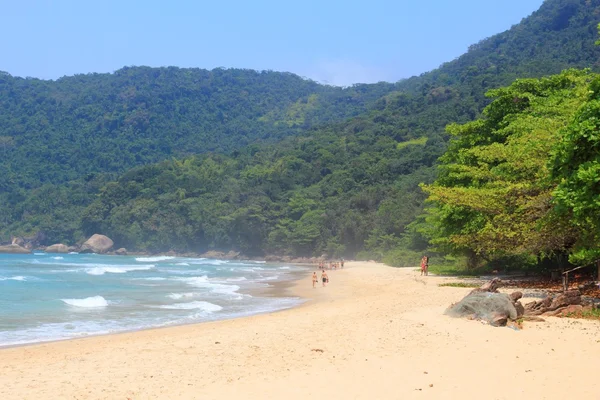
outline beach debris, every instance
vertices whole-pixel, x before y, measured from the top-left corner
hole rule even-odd
[[[315,348],[313,349],[311,349],[311,351],[323,353],[324,351],[323,349]]]
[[[577,290],[571,290],[555,295],[550,295],[538,301],[534,301],[523,305],[520,301],[524,294],[518,291],[508,294],[497,292],[502,283],[499,278],[495,278],[473,290],[459,302],[451,305],[444,313],[454,317],[464,317],[488,322],[491,326],[507,326],[514,327],[513,321],[522,321],[543,322],[545,320],[537,316],[566,316],[579,313],[592,306],[582,306],[581,292]]]

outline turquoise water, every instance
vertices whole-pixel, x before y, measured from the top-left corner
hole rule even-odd
[[[85,336],[229,318],[289,308],[301,303],[299,298],[260,297],[248,293],[269,286],[269,282],[291,278],[290,272],[302,269],[294,266],[276,265],[252,261],[226,261],[197,258],[110,256],[90,254],[54,254],[37,253],[25,255],[0,255],[0,346],[68,339]]]

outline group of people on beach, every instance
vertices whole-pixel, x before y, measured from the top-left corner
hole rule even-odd
[[[327,262],[321,261],[319,263],[319,269],[321,272],[321,278],[322,286],[325,287],[329,283],[329,279],[328,275],[326,271],[327,269],[331,270],[335,270],[339,268],[344,269],[344,259],[342,259],[338,262],[331,261]],[[316,288],[316,285],[319,279],[318,278],[316,270],[312,276],[312,280],[313,288]]]

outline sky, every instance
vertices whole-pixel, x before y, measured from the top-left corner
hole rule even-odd
[[[508,29],[541,6],[544,0],[371,0],[367,1],[307,0],[211,0],[0,0],[2,16],[0,27],[0,69],[15,76],[54,79],[67,75],[96,72],[112,72],[126,66],[174,66],[212,69],[217,67],[288,71],[319,82],[342,86],[383,81],[393,82],[431,70],[467,51],[469,45]]]

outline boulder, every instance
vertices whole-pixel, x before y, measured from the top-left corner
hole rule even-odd
[[[68,252],[77,252],[79,251],[79,247],[77,246],[69,246],[68,248]]]
[[[117,255],[127,255],[127,250],[124,248],[120,248],[115,251],[116,256]]]
[[[81,246],[80,252],[85,253],[97,253],[102,254],[107,252],[113,247],[114,243],[111,239],[104,235],[94,234]]]
[[[522,292],[518,291],[517,291],[510,294],[510,297],[513,302],[515,302],[523,297],[523,296]]]
[[[513,303],[517,312],[517,318],[518,318],[522,317],[525,313],[525,309],[523,305],[522,305],[520,301],[517,301]]]
[[[26,254],[31,253],[31,251],[23,247],[16,244],[12,244],[10,245],[0,246],[0,253],[19,254]]]
[[[69,251],[69,247],[63,244],[54,244],[48,247],[44,250],[48,253],[68,253]]]
[[[506,326],[508,321],[508,315],[504,313],[493,313],[492,316],[490,323],[493,326],[499,327]]]
[[[25,240],[21,237],[12,237],[11,245],[17,245],[23,247],[25,244]]]
[[[583,306],[579,305],[568,305],[566,307],[552,311],[549,311],[543,314],[545,316],[569,316],[572,314],[576,314],[574,315],[580,314],[583,310]]]
[[[577,290],[570,290],[560,294],[553,299],[549,307],[549,311],[551,311],[571,305],[577,305],[581,304],[581,293]]]

